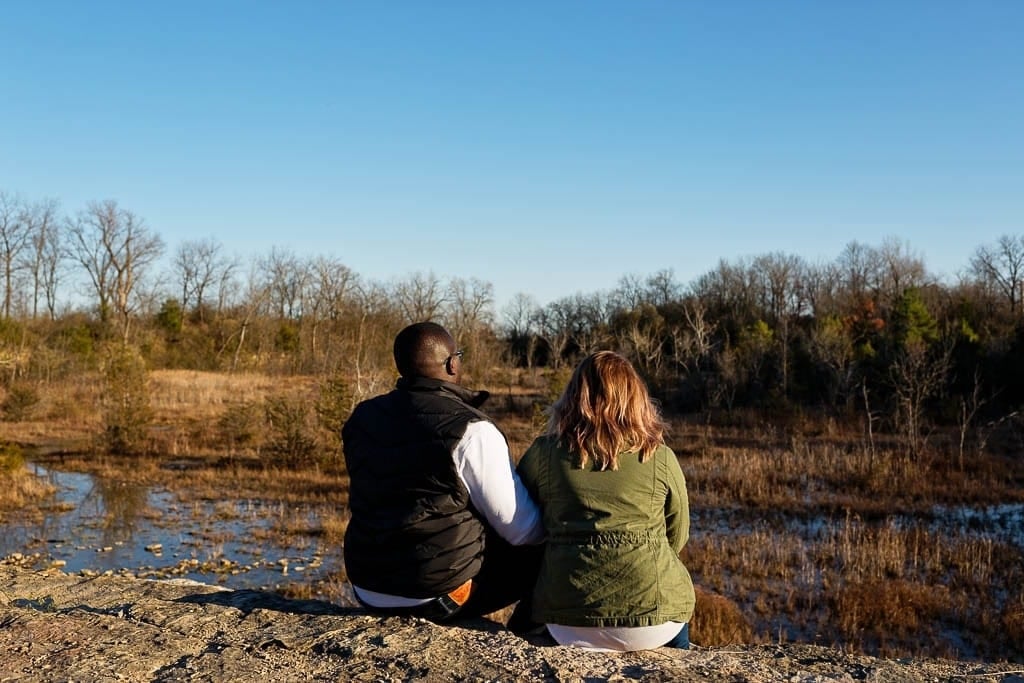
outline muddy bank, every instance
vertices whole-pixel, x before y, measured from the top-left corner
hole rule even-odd
[[[917,681],[954,680],[1024,682],[1024,666],[932,660],[884,660],[812,646],[743,646],[621,654],[589,653],[557,646],[541,635],[526,641],[483,619],[454,628],[409,618],[378,618],[360,611],[316,601],[290,600],[264,591],[230,590],[186,581],[149,581],[116,576],[82,577],[53,570],[35,571],[9,565],[0,567],[0,681],[213,681],[217,680],[474,681],[813,681],[822,680]]]

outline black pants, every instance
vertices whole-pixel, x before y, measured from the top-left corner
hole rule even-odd
[[[488,531],[485,540],[484,554],[481,569],[474,578],[470,598],[458,609],[449,601],[434,600],[419,606],[404,608],[379,608],[360,602],[369,610],[380,614],[418,616],[440,623],[479,617],[505,608],[518,602],[518,606],[509,624],[510,628],[526,627],[531,623],[530,614],[532,595],[539,573],[544,550],[544,545],[513,546],[492,531]]]
[[[504,608],[520,601],[528,616],[533,592],[539,574],[544,545],[531,545],[513,546],[492,531],[487,532],[483,562],[480,572],[473,579],[473,590],[469,599],[451,619],[478,617]]]

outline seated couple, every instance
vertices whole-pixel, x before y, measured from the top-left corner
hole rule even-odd
[[[552,408],[548,430],[529,447],[515,468],[504,435],[479,408],[488,395],[461,387],[462,355],[450,334],[436,323],[417,323],[402,330],[394,341],[394,357],[400,377],[393,392],[361,402],[343,428],[344,453],[350,478],[350,519],[344,549],[346,569],[357,599],[374,613],[418,615],[441,623],[484,615],[518,603],[507,626],[522,634],[544,625],[558,644],[613,651],[689,646],[688,625],[696,601],[691,578],[678,556],[689,535],[689,511],[684,477],[673,452],[663,442],[664,425],[640,377],[624,357],[604,350],[584,359]]]

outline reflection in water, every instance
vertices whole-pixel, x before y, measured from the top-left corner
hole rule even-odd
[[[46,562],[63,560],[65,572],[96,572],[130,570],[142,577],[172,574],[206,582],[216,581],[232,588],[269,588],[323,578],[341,567],[341,548],[314,535],[298,533],[283,535],[273,529],[283,516],[307,519],[307,528],[316,528],[317,509],[266,505],[256,500],[202,501],[183,506],[170,491],[80,473],[55,471],[33,463],[34,472],[52,484],[58,492],[36,513],[7,519],[0,537],[0,558],[15,552],[26,554],[40,553]]]
[[[148,508],[149,487],[103,478],[95,478],[92,483],[92,487],[83,500],[81,506],[90,511],[95,518],[102,521],[102,543],[104,547],[131,541],[138,519]]]

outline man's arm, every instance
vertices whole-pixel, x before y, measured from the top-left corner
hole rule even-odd
[[[456,470],[468,490],[473,505],[499,535],[513,545],[532,544],[544,541],[544,532],[540,511],[529,495],[513,466],[505,439],[494,425],[485,421],[477,421],[469,424],[463,437],[456,446],[453,454]]]

